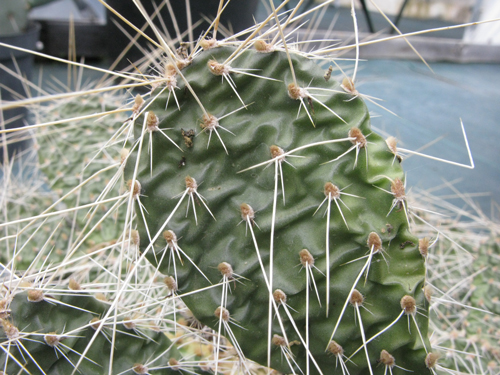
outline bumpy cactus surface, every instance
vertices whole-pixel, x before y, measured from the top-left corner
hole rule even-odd
[[[164,67],[166,85],[157,87],[142,108],[142,115],[135,122],[136,147],[133,156],[128,160],[126,175],[135,198],[140,232],[141,250],[162,273],[173,277],[177,283],[178,293],[199,321],[230,338],[241,359],[248,358],[283,372],[342,373],[346,365],[350,374],[384,373],[389,367],[395,373],[402,371],[398,366],[417,373],[426,373],[425,357],[430,348],[427,338],[426,304],[422,290],[424,279],[424,262],[417,248],[418,240],[409,233],[402,169],[382,138],[371,131],[368,110],[348,78],[341,84],[324,78],[324,70],[303,56],[292,54],[294,78],[286,54],[279,51],[261,53],[251,49],[239,53],[230,65],[224,62],[235,50],[230,47],[218,47],[200,53],[182,69],[183,81],[168,61]],[[358,350],[349,362],[345,358]]]
[[[70,374],[86,348],[93,341],[79,368],[81,374],[101,374],[107,372],[110,360],[111,344],[111,330],[101,319],[107,309],[107,304],[96,299],[83,291],[75,291],[62,297],[46,295],[40,289],[25,287],[26,291],[18,294],[12,299],[1,299],[1,323],[5,340],[3,344],[10,346],[0,354],[2,369],[9,374],[21,372],[35,374],[52,374],[56,375]],[[114,361],[111,371],[116,374],[133,370],[137,374],[146,374],[148,370],[144,364],[153,357],[161,356],[160,360],[156,362],[155,366],[162,369],[163,373],[174,373],[169,362],[176,361],[180,357],[176,348],[165,334],[152,326],[150,330],[145,331],[136,326],[136,322],[130,321],[129,317],[123,317],[121,326],[116,333],[114,351]],[[100,331],[97,337],[93,338],[98,328]]]

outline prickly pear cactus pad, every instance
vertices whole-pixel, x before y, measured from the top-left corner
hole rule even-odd
[[[405,199],[402,169],[382,138],[371,130],[368,109],[347,78],[342,84],[324,78],[324,70],[303,56],[292,54],[295,82],[286,54],[279,51],[263,53],[250,49],[240,53],[230,64],[221,64],[235,51],[228,46],[200,52],[182,71],[185,81],[166,65],[165,85],[155,88],[135,122],[136,150],[127,162],[126,176],[133,191],[142,252],[164,274],[176,280],[176,291],[199,321],[231,340],[239,355],[285,373],[337,373],[364,374],[405,373],[403,368],[417,374],[426,374],[425,357],[430,348],[427,338],[427,308],[422,289],[424,281],[424,263],[417,247],[419,241],[408,232],[409,214]]]
[[[103,319],[108,307],[105,303],[84,292],[56,296],[45,294],[36,289],[29,289],[25,292],[18,292],[14,298],[1,299],[0,336],[3,340],[2,347],[6,349],[0,355],[3,371],[7,374],[21,373],[61,375],[71,374],[75,369],[75,365],[83,356],[83,360],[78,369],[79,373],[88,375],[108,373],[111,349],[112,323]],[[155,367],[160,368],[164,374],[175,373],[168,362],[180,358],[179,353],[165,334],[159,330],[142,330],[124,316],[118,321],[122,323],[116,332],[113,363],[111,373],[116,374],[146,374],[148,370],[146,364],[152,358],[162,356],[161,360],[155,362]],[[90,344],[90,350],[82,354]],[[93,338],[98,328],[100,333]]]

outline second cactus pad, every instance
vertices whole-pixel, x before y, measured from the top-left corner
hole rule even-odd
[[[229,338],[241,359],[250,359],[282,372],[343,373],[342,365],[352,374],[384,373],[389,366],[395,374],[404,371],[396,366],[418,373],[426,372],[425,357],[430,348],[427,338],[427,308],[422,289],[424,281],[424,263],[417,248],[418,240],[409,233],[402,169],[382,138],[371,130],[368,110],[349,79],[342,84],[324,78],[324,70],[304,56],[292,53],[293,75],[285,52],[262,53],[249,49],[225,63],[234,50],[231,46],[199,52],[189,65],[181,64],[183,79],[169,62],[164,64],[164,84],[155,88],[135,120],[136,149],[127,163],[127,179],[137,202],[135,206],[142,253],[175,283],[173,287],[199,321]],[[350,360],[345,359],[360,348]]]

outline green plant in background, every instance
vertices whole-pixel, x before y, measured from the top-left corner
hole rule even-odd
[[[115,169],[121,165],[121,152],[123,145],[106,145],[114,132],[113,128],[120,119],[112,120],[111,116],[119,116],[124,111],[116,110],[125,98],[115,94],[106,96],[85,98],[77,102],[70,100],[63,100],[47,106],[41,106],[33,110],[41,123],[57,123],[57,127],[41,127],[37,132],[33,147],[18,158],[23,166],[19,168],[34,174],[31,178],[16,178],[14,173],[7,171],[5,179],[10,181],[9,196],[4,196],[6,217],[6,221],[31,217],[33,212],[48,213],[53,208],[60,210],[93,203],[98,197],[114,196],[119,193],[120,179],[115,176]],[[98,210],[94,209],[90,212],[72,211],[47,218],[42,230],[36,222],[25,224],[22,230],[17,233],[17,241],[27,244],[15,252],[8,251],[9,246],[0,255],[3,264],[8,266],[14,258],[16,269],[39,268],[49,256],[50,262],[59,262],[64,259],[70,249],[69,244],[81,242],[88,253],[106,246],[119,237],[119,228],[124,224],[119,219],[118,212],[113,212],[115,223],[92,231],[90,236],[86,236],[87,228],[91,228],[100,221],[94,217],[101,218],[95,211],[106,212],[112,205],[102,204]],[[96,123],[92,114],[111,111],[106,122]],[[76,114],[82,116],[81,120],[68,123],[60,120]],[[74,144],[73,139],[81,139],[78,144]],[[47,242],[48,232],[51,238]],[[25,181],[31,182],[27,187]],[[81,159],[82,154],[88,156]],[[106,152],[100,152],[104,147]]]
[[[39,6],[52,2],[53,0],[0,0],[0,35],[8,35],[23,32],[27,29],[29,23],[28,16],[29,11],[33,8]]]
[[[248,38],[216,40],[217,21],[212,25],[214,38],[203,37],[191,47],[175,49],[157,32],[159,51],[138,69],[144,74],[115,75],[128,80],[122,84],[78,90],[73,97],[42,111],[45,130],[38,135],[39,159],[53,193],[52,208],[37,217],[20,220],[21,229],[12,230],[12,216],[3,222],[8,255],[2,262],[1,277],[5,280],[0,309],[4,337],[1,344],[4,372],[146,374],[178,372],[265,373],[269,367],[283,373],[399,374],[409,371],[420,374],[445,371],[443,365],[476,374],[477,367],[437,361],[434,349],[440,349],[442,342],[429,341],[429,320],[435,310],[428,301],[425,258],[421,254],[426,245],[408,231],[415,212],[408,206],[403,174],[393,142],[386,142],[371,130],[369,113],[355,86],[357,63],[352,74],[340,73],[340,84],[313,61],[321,55],[301,52],[298,45],[284,42],[283,28],[302,18],[293,13],[278,20],[272,12],[267,21],[247,32]],[[105,92],[151,85],[150,93],[136,96],[123,107],[113,104],[116,98]],[[43,254],[33,260],[33,243],[42,244]],[[145,74],[147,65],[154,66],[154,74]],[[433,274],[427,259],[427,277]]]
[[[414,226],[414,232],[421,236],[423,243],[428,243],[428,251],[424,253],[427,265],[427,284],[424,291],[430,303],[430,329],[433,333],[431,343],[436,347],[450,348],[446,354],[441,357],[440,362],[446,367],[464,373],[497,374],[500,369],[500,353],[498,349],[500,341],[500,323],[498,270],[499,264],[499,224],[482,213],[470,199],[460,194],[456,197],[464,201],[464,208],[452,204],[427,193],[420,193],[413,198],[420,204],[440,213],[421,212],[427,221],[440,228],[439,241],[434,237],[436,233],[429,232],[429,226]]]

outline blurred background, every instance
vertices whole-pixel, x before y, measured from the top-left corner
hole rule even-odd
[[[497,143],[500,139],[500,86],[500,22],[486,23],[465,28],[454,25],[500,18],[500,2],[496,0],[390,0],[378,1],[378,8],[369,0],[355,0],[357,22],[361,41],[388,39],[384,42],[369,44],[360,48],[361,61],[356,86],[360,93],[383,99],[382,105],[395,114],[368,103],[373,116],[372,125],[380,133],[397,137],[402,147],[459,163],[469,164],[469,157],[459,121],[464,123],[475,164],[474,171],[415,156],[408,157],[404,162],[409,187],[425,189],[447,197],[460,192],[478,203],[484,211],[498,215],[500,198],[500,148]],[[6,18],[0,20],[0,42],[19,45],[53,56],[78,60],[105,68],[121,69],[143,56],[144,52],[135,47],[115,66],[113,62],[136,32],[112,14],[97,0],[26,0],[31,8],[23,21],[5,11],[14,3],[19,4],[22,0],[0,0],[0,18],[4,14]],[[68,74],[66,65],[38,56],[35,60],[22,52],[0,47],[0,91],[4,102],[27,96],[26,85],[15,86],[15,72],[20,71],[49,92],[54,92],[54,78],[64,82]],[[301,32],[303,36],[312,39],[336,39],[340,45],[353,44],[354,29],[350,0],[338,0],[320,11],[311,13]],[[241,30],[265,19],[270,10],[269,1],[245,0],[232,0],[222,21],[229,33]],[[184,0],[156,1],[142,0],[149,14],[159,11],[164,22],[157,24],[173,37],[184,32],[189,24]],[[190,0],[192,23],[198,26],[191,31],[195,40],[216,14],[218,0]],[[109,4],[140,28],[146,23],[138,11],[123,0],[107,0]],[[6,110],[3,115],[3,127],[16,127],[31,122],[26,113],[18,110]],[[404,33],[416,33],[409,40],[430,66],[425,65],[402,38],[393,38],[396,34],[381,11]],[[345,71],[352,72],[354,51],[350,49],[338,52],[339,62]],[[306,12],[318,5],[318,0],[305,0],[299,11]],[[99,73],[85,70],[84,79],[99,78]],[[26,144],[10,148],[9,152],[19,152]],[[171,12],[176,13],[177,25],[169,21]],[[148,51],[148,45],[139,38],[137,43]],[[291,9],[298,1],[292,0],[286,8]],[[18,40],[23,34],[29,34],[28,40]],[[419,33],[430,29],[439,29],[431,33]],[[190,37],[187,32],[181,36],[185,41]],[[311,44],[308,48],[318,48],[319,44]]]

